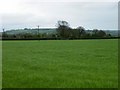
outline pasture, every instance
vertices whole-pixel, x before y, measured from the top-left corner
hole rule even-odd
[[[97,40],[45,40],[37,41],[39,40],[33,41],[21,41],[3,41],[2,44],[2,58],[3,62],[2,66],[3,70],[3,79],[2,84],[3,88],[117,88],[118,86],[118,44],[117,39],[110,40],[104,39],[106,40],[99,40],[95,39]]]

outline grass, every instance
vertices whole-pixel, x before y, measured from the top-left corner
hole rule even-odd
[[[3,88],[117,88],[118,86],[118,44],[117,40],[113,39],[115,40],[56,40],[34,41],[3,41]]]

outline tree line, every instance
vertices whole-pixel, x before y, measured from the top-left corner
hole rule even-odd
[[[57,30],[56,28],[57,33],[49,33],[51,34],[45,33],[39,33],[39,29],[38,28],[38,33],[36,34],[29,33],[15,34],[11,34],[13,35],[8,34],[5,32],[2,33],[2,39],[82,39],[89,38],[87,39],[94,38],[111,38],[113,37],[109,34],[106,34],[105,31],[96,29],[93,29],[92,32],[90,32],[86,31],[84,27],[80,26],[76,28],[71,28],[68,22],[66,21],[58,21],[57,24]]]
[[[66,21],[58,21],[57,25],[58,29],[57,27],[58,37],[65,39],[74,38],[72,39],[79,38],[108,38],[112,37],[111,34],[106,34],[105,31],[96,29],[93,29],[91,33],[87,32],[86,31],[84,27],[80,26],[74,29],[73,29],[70,27],[68,22]]]

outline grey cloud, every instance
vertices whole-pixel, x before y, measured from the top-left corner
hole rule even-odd
[[[22,6],[23,12],[21,11],[20,13],[4,14],[3,15],[2,20],[3,26],[8,28],[33,27],[39,24],[43,27],[54,27],[57,20],[65,20],[69,22],[71,26],[72,27],[76,27],[80,25],[83,26],[88,29],[98,28],[103,29],[117,29],[117,3],[113,3],[106,2],[108,3],[102,2],[104,3],[80,2],[66,3],[60,2],[62,3],[47,2],[41,3],[43,2],[35,2],[32,0],[30,1],[32,2],[25,2],[21,3],[23,7]]]

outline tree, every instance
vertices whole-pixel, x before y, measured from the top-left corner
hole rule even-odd
[[[99,31],[98,29],[93,29],[92,33],[92,37],[98,37],[98,35],[97,35]]]
[[[86,35],[85,28],[81,26],[80,25],[77,29],[79,34],[79,37],[84,37]]]
[[[70,26],[68,22],[66,21],[58,21],[57,23],[57,27],[62,27],[60,26],[69,27]]]
[[[71,29],[69,26],[68,22],[66,21],[58,21],[57,24],[58,29],[57,27],[57,29],[58,35],[62,38],[66,39],[70,37]]]
[[[104,31],[100,30],[98,33],[98,37],[106,37],[106,33]]]
[[[101,37],[106,37],[107,36],[105,32],[102,30],[94,29],[92,32],[92,36],[96,38],[96,37],[103,38]]]
[[[111,34],[107,34],[107,35],[105,36],[109,38],[113,36]]]

